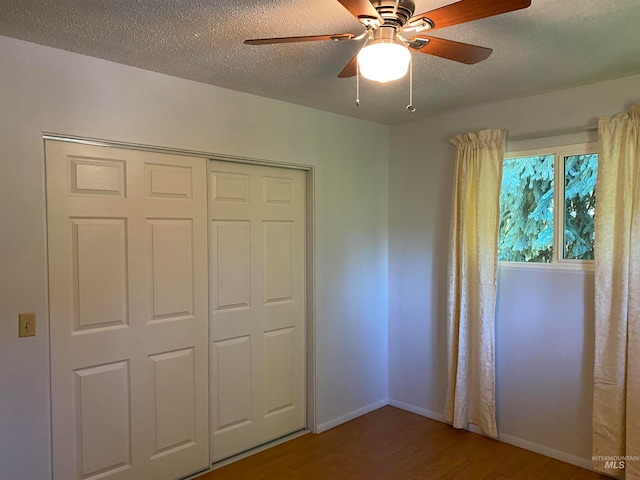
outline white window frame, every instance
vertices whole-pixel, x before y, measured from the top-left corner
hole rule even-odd
[[[599,146],[597,142],[586,142],[584,143],[517,151],[506,153],[504,160],[526,157],[554,155],[554,213],[553,258],[551,263],[522,262],[510,261],[498,261],[500,268],[519,269],[527,269],[580,271],[593,272],[595,268],[595,260],[563,259],[564,245],[565,184],[564,179],[564,158],[573,155],[583,155],[595,153],[599,155]]]

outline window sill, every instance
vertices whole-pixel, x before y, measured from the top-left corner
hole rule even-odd
[[[499,261],[498,266],[499,270],[518,270],[541,271],[586,273],[594,273],[595,269],[595,262],[591,261],[590,262],[570,261],[551,263],[537,263],[517,262]]]

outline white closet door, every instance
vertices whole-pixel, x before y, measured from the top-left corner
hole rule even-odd
[[[52,405],[53,462],[54,480],[101,479],[113,480],[176,479],[209,466],[208,403],[208,309],[206,159],[53,141],[46,141],[46,153]]]
[[[212,460],[217,461],[305,427],[305,172],[296,170],[213,161],[209,165],[210,211],[210,278],[211,390]]]

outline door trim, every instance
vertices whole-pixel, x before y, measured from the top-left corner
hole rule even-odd
[[[216,160],[250,164],[311,171],[315,168],[311,165],[301,164],[249,157],[230,155],[221,153],[200,151],[133,143],[107,140],[103,140],[87,137],[81,137],[47,132],[43,132],[43,140],[52,140],[63,141],[88,145],[118,148],[123,148],[131,150],[140,150],[157,153],[165,153],[190,156],[195,157],[203,157],[212,160]]]
[[[316,334],[315,271],[316,261],[315,238],[315,165],[304,164],[230,155],[220,153],[200,151],[100,139],[48,132],[42,132],[43,141],[52,140],[115,148],[123,148],[131,150],[141,150],[149,152],[174,154],[205,158],[209,160],[217,160],[281,168],[287,168],[306,171],[306,230],[306,257],[305,262],[306,280],[306,316],[305,320],[306,334],[306,428],[313,433],[317,433],[318,429],[316,414]],[[51,415],[51,400],[49,407]]]

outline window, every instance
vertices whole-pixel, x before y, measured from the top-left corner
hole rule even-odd
[[[594,239],[595,191],[597,168],[597,147],[593,143],[574,146],[515,154],[505,159],[500,200],[500,223],[498,249],[498,260],[507,262],[582,264],[594,259]]]

